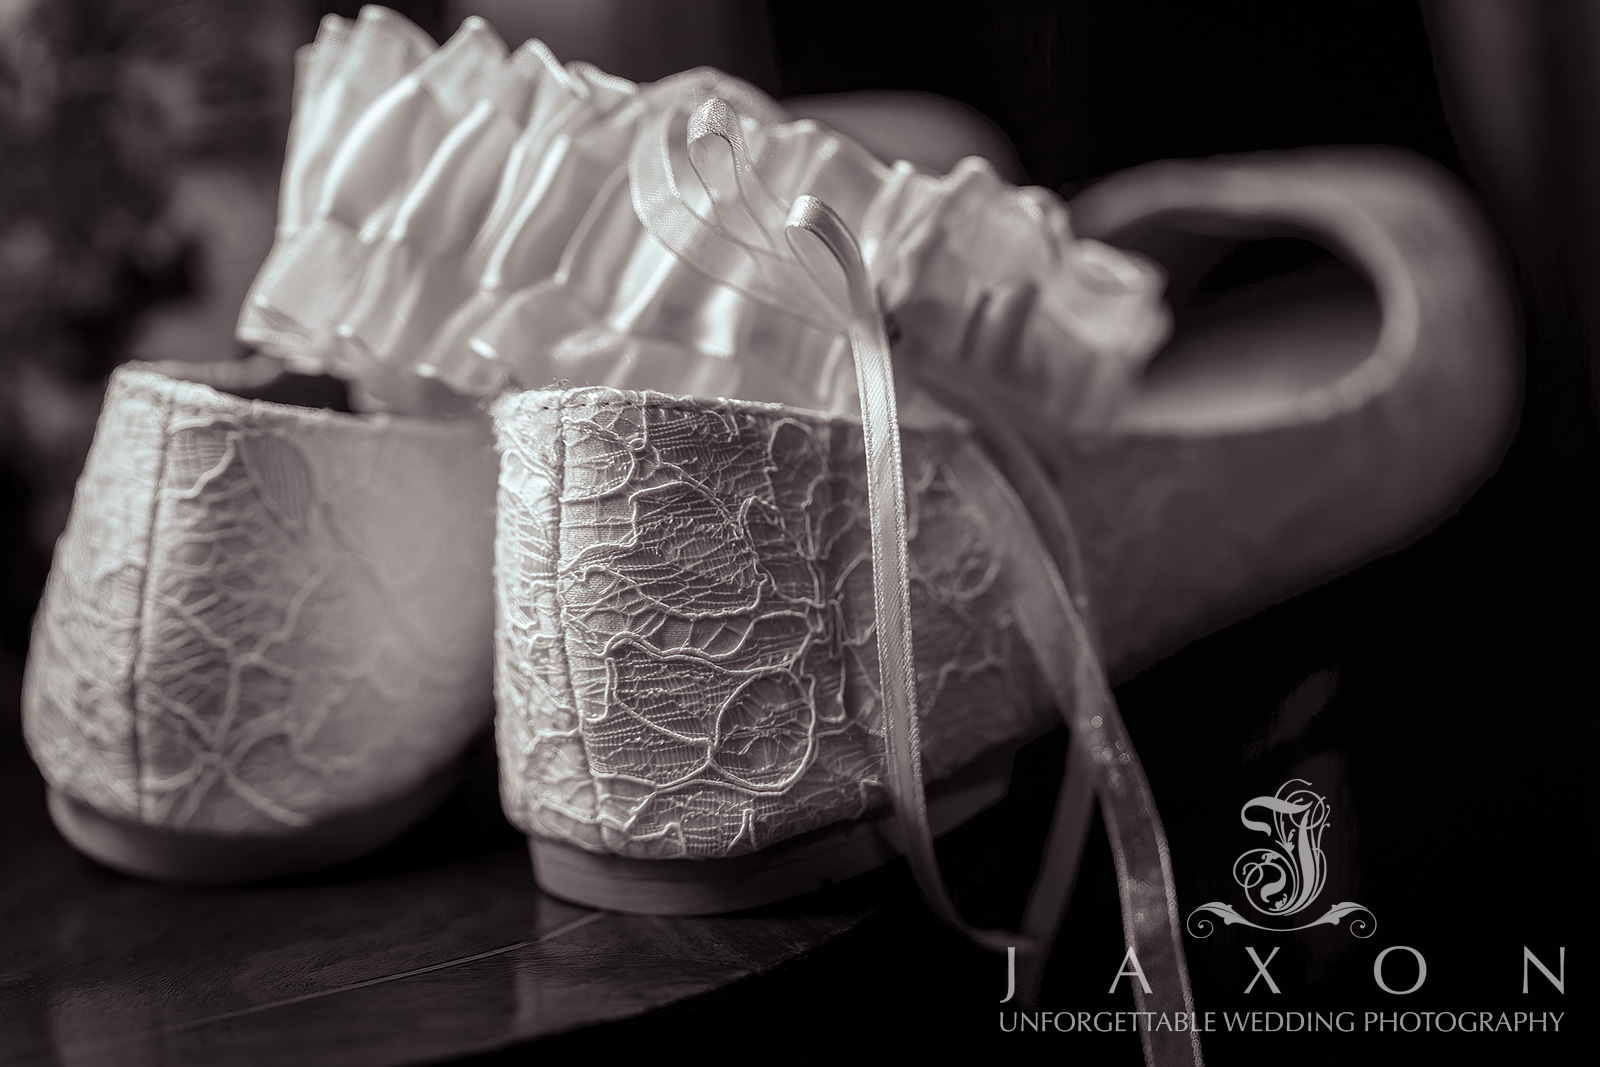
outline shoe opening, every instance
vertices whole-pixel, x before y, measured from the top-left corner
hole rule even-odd
[[[1372,280],[1308,234],[1246,232],[1235,221],[1173,213],[1146,219],[1106,238],[1112,244],[1148,255],[1169,271],[1168,301],[1174,315],[1174,330],[1168,343],[1153,358],[1116,419],[1116,428],[1129,431],[1199,433],[1234,432],[1295,421],[1324,406],[1321,398],[1375,355],[1384,315]]]
[[[331,375],[304,375],[285,370],[263,384],[251,384],[233,388],[218,387],[223,391],[247,400],[256,400],[291,406],[322,409],[342,413],[353,413],[348,386],[344,381]]]
[[[171,360],[150,365],[152,369],[169,378],[205,385],[221,393],[245,400],[267,402],[286,406],[328,410],[340,413],[353,412],[349,388],[342,379],[326,374],[306,375],[287,370],[281,360],[258,352],[244,358],[208,362]]]

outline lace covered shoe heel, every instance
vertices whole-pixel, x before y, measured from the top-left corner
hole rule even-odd
[[[425,815],[450,789],[456,756],[490,717],[494,457],[485,420],[348,414],[256,400],[272,383],[245,380],[240,365],[129,365],[116,371],[38,615],[23,688],[27,743],[51,790],[50,811],[64,836],[87,855],[124,872],[176,882],[227,883],[285,875],[327,866],[376,849]]]
[[[529,832],[539,884],[558,897],[622,911],[702,913],[754,906],[814,889],[893,859],[903,846],[885,814],[884,756],[860,424],[751,402],[693,403],[655,394],[592,389],[511,395],[496,410],[502,465],[497,564],[499,603],[497,694],[503,798],[514,822]],[[923,750],[931,780],[930,817],[937,831],[962,822],[1005,795],[1010,748],[1051,720],[981,528],[945,482],[944,464],[962,436],[949,426],[905,435],[914,610],[917,614]]]

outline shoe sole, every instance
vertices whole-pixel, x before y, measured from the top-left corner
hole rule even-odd
[[[105,867],[138,877],[191,886],[220,886],[284,877],[321,870],[364,856],[393,841],[436,808],[457,784],[458,768],[452,764],[403,797],[327,821],[285,837],[231,837],[164,830],[113,818],[53,787],[48,789],[48,809],[53,822],[68,843]]]
[[[723,859],[635,859],[591,852],[558,840],[530,835],[528,842],[537,884],[549,895],[583,906],[624,913],[659,915],[710,915],[755,908],[807,894],[857,876],[894,861],[905,852],[900,830],[889,811],[880,816],[812,831],[753,853]],[[936,836],[961,825],[1001,801],[1009,790],[1014,747],[994,750],[948,780],[929,787],[927,795],[929,822]]]

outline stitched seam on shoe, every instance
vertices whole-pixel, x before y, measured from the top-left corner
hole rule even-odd
[[[134,787],[136,817],[142,824],[145,820],[142,747],[140,737],[139,681],[145,649],[144,640],[150,608],[151,573],[155,565],[154,554],[157,522],[160,515],[170,454],[171,425],[176,405],[176,389],[163,389],[166,409],[160,424],[160,457],[146,534],[145,563],[136,600],[139,612],[133,635],[133,650],[130,659],[128,692],[131,724],[130,736],[135,776]]]
[[[559,464],[552,480],[556,496],[552,577],[555,583],[556,624],[562,629],[560,650],[567,688],[567,696],[577,721],[578,741],[583,754],[585,769],[589,775],[594,799],[593,815],[596,830],[603,837],[603,829],[600,825],[600,783],[595,773],[583,727],[584,717],[578,698],[573,673],[568,637],[571,631],[565,623],[565,603],[561,594],[562,554],[562,532],[564,525],[564,504],[568,446],[566,405],[559,405],[555,408],[557,416],[557,444],[554,457]]]

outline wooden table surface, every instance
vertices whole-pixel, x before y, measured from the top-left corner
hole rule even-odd
[[[102,870],[66,846],[46,818],[42,782],[20,747],[0,736],[0,1065],[372,1065],[530,1062],[536,1055],[660,1059],[665,1049],[770,1062],[835,1062],[864,1038],[911,1056],[983,1045],[1000,1055],[1139,1065],[1139,1042],[1130,1034],[1002,1034],[995,1023],[1004,962],[963,943],[928,916],[901,864],[776,908],[706,919],[628,917],[587,911],[546,898],[535,889],[524,843],[499,814],[490,752],[477,751],[464,790],[409,835],[367,859],[315,876],[244,889],[194,891],[149,884]],[[1542,610],[1551,589],[1496,561],[1519,559],[1464,517],[1412,549],[1199,642],[1117,691],[1167,828],[1181,908],[1239,897],[1231,866],[1252,836],[1239,825],[1240,804],[1294,777],[1309,781],[1333,804],[1323,902],[1357,900],[1378,917],[1370,941],[1329,925],[1291,936],[1230,928],[1185,943],[1198,1008],[1222,1011],[1565,1010],[1563,1033],[1488,1039],[1463,1035],[1206,1035],[1208,1063],[1385,1064],[1436,1055],[1444,1061],[1569,1063],[1563,1042],[1584,1039],[1596,1003],[1594,918],[1581,861],[1593,852],[1597,820],[1592,613],[1578,624]],[[941,861],[963,913],[977,925],[1014,925],[1035,870],[1066,745],[1057,733],[1021,753],[1008,800],[941,841]],[[1107,992],[1123,953],[1113,865],[1097,821],[1040,999],[1052,1011],[1131,1011],[1130,982]],[[1416,946],[1429,960],[1426,988],[1402,998],[1374,988],[1373,956],[1388,945]],[[1524,945],[1553,967],[1566,949],[1565,993],[1537,977],[1528,995],[1519,986]],[[1248,948],[1268,956],[1281,996],[1256,986]]]
[[[0,1064],[264,1064],[329,1065],[437,1062],[646,1012],[770,970],[853,929],[873,912],[859,897],[827,896],[804,909],[707,918],[663,919],[589,911],[548,898],[536,890],[522,839],[484,810],[480,795],[459,794],[425,824],[377,855],[325,874],[244,889],[192,890],[146,883],[104,870],[73,852],[47,822],[42,783],[25,759],[11,759],[0,772],[5,833],[0,852],[6,887],[0,925]]]

